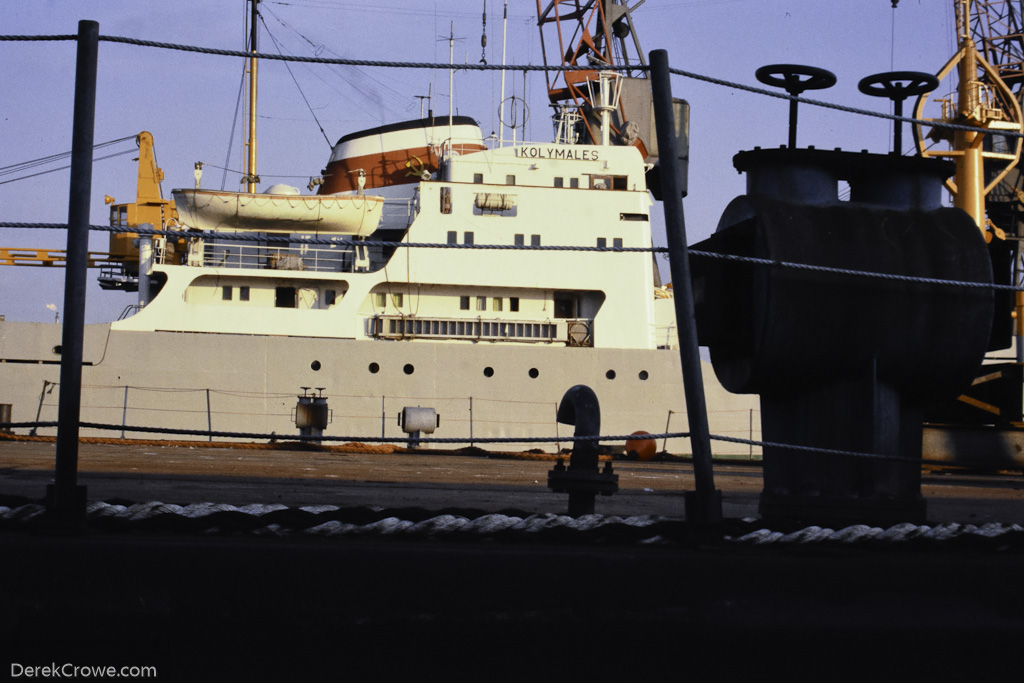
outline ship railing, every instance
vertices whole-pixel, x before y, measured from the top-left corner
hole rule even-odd
[[[494,137],[489,137],[485,139],[479,137],[467,136],[455,136],[441,141],[432,145],[432,150],[435,155],[444,160],[481,151],[494,141]]]
[[[371,270],[373,265],[366,265],[380,262],[380,247],[359,247],[359,242],[346,240],[334,248],[313,248],[307,245],[291,247],[272,245],[254,245],[235,242],[227,243],[207,243],[203,245],[201,265],[207,267],[353,273],[358,269]]]
[[[128,304],[119,316],[117,320],[124,320],[136,314],[141,311],[144,306],[140,304]]]
[[[367,333],[370,337],[382,339],[438,339],[530,343],[561,343],[571,346],[593,346],[593,321],[588,319],[521,320],[501,319],[377,315],[367,320]]]

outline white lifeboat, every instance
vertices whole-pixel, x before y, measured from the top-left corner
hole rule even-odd
[[[172,193],[179,217],[179,222],[191,228],[203,230],[292,233],[327,233],[343,235],[368,236],[376,230],[381,220],[384,198],[380,196],[358,195],[299,195],[297,189],[275,185],[266,193],[245,193],[198,189],[173,189]]]

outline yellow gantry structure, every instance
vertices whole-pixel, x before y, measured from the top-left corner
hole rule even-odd
[[[1019,102],[994,67],[985,60],[978,50],[970,31],[971,0],[955,0],[959,49],[937,75],[940,82],[956,69],[959,81],[955,101],[951,98],[938,100],[942,106],[942,116],[938,119],[925,119],[923,112],[928,95],[923,95],[917,102],[913,118],[964,125],[996,133],[1003,131],[1021,132],[1023,116]],[[931,130],[928,136],[931,140],[946,140],[952,147],[946,151],[928,149],[919,129],[916,137],[921,156],[950,158],[957,164],[954,178],[946,183],[953,196],[954,205],[966,211],[986,234],[986,242],[992,239],[985,211],[985,198],[1020,161],[1023,139],[1014,137],[1003,150],[985,149],[986,132],[948,129],[939,127]],[[995,161],[999,170],[986,182],[985,160]],[[996,237],[1004,238],[999,229],[995,228]]]

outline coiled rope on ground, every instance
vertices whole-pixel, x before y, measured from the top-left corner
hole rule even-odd
[[[593,514],[574,517],[550,513],[528,514],[519,512],[491,513],[461,510],[428,511],[420,509],[345,508],[329,505],[291,507],[280,504],[253,504],[241,506],[203,502],[183,506],[156,501],[126,504],[93,501],[88,504],[85,518],[91,529],[110,531],[144,531],[212,535],[249,534],[268,537],[387,538],[414,540],[585,540],[590,542],[647,545],[674,545],[683,538],[685,522],[681,519],[650,515],[624,517]],[[762,527],[737,534],[727,531],[720,537],[725,546],[868,546],[877,548],[920,547],[955,547],[1003,551],[1024,549],[1024,527],[1018,524],[987,523],[981,525],[954,523],[923,525],[904,523],[885,528],[859,524],[837,529],[812,526],[786,533]],[[27,528],[45,519],[46,507],[35,502],[14,507],[0,506],[0,529]],[[735,521],[734,527],[754,526],[754,520]]]

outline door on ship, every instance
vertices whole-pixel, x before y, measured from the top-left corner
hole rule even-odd
[[[579,305],[578,296],[572,293],[564,292],[556,292],[554,295],[554,317],[563,319],[572,318],[577,318]]]

